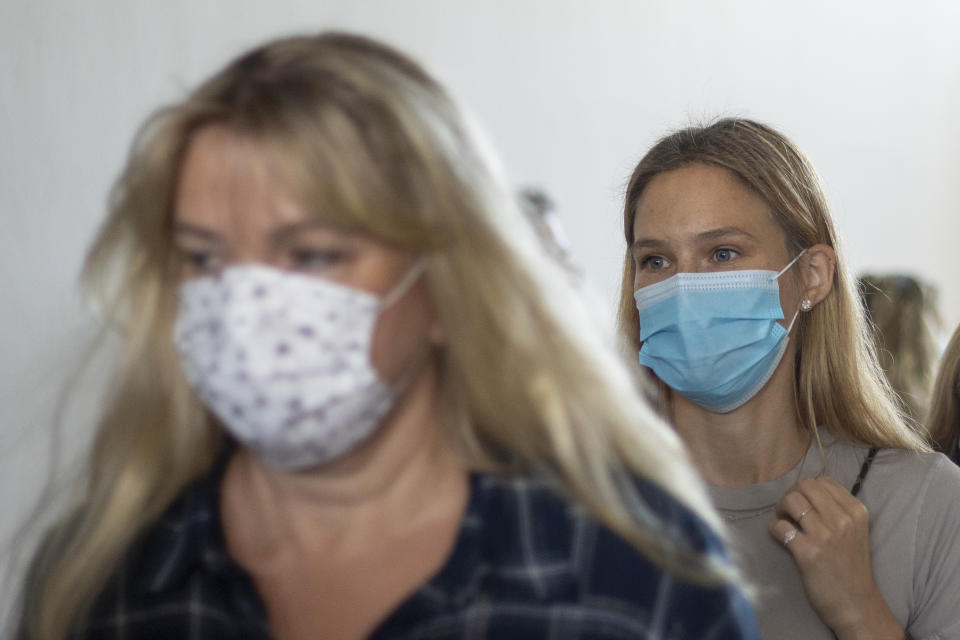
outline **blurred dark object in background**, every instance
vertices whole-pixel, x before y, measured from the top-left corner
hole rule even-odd
[[[539,239],[545,251],[569,272],[578,277],[582,274],[581,268],[573,261],[569,241],[556,214],[554,201],[542,190],[536,187],[524,187],[518,191],[519,202],[521,209],[534,228]]]
[[[866,274],[860,275],[859,288],[867,315],[873,326],[878,358],[893,388],[900,397],[907,413],[918,422],[924,420],[928,409],[932,382],[938,354],[933,331],[940,323],[935,290],[929,285],[912,276],[901,274]]]

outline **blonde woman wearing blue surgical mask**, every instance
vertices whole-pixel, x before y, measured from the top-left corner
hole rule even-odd
[[[235,60],[181,102],[159,112],[142,131],[114,194],[108,219],[89,257],[87,277],[106,287],[103,305],[126,345],[74,507],[49,533],[32,565],[24,595],[19,637],[52,640],[67,638],[622,638],[756,638],[754,623],[713,530],[715,517],[676,436],[637,397],[631,376],[590,321],[561,270],[543,252],[452,100],[416,63],[384,45],[355,35],[329,34],[272,41]]]
[[[770,639],[960,638],[960,552],[960,473],[945,457],[933,453],[916,430],[904,422],[877,362],[852,281],[845,265],[817,175],[803,154],[781,133],[750,120],[728,119],[667,135],[648,152],[633,172],[626,194],[624,216],[627,247],[620,305],[620,328],[634,358],[655,381],[661,407],[688,446],[727,525],[743,571],[757,588],[756,604],[762,635]]]

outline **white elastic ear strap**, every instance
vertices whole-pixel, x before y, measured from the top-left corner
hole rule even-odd
[[[789,334],[799,314],[799,308],[795,313],[790,323],[787,328],[786,333]]]
[[[797,262],[802,255],[808,250],[805,248],[795,256],[781,271],[777,273],[776,278],[778,278]],[[798,308],[791,320],[786,330],[787,334],[789,334],[799,314],[799,308]]]
[[[381,310],[391,305],[406,293],[424,271],[426,266],[425,262],[422,258],[417,260],[413,266],[408,271],[394,287],[391,291],[387,292],[381,299],[380,308]]]
[[[776,274],[775,278],[778,278],[797,262],[802,255],[808,250],[805,248],[800,252],[782,269]]]

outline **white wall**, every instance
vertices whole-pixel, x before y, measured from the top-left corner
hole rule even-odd
[[[721,114],[744,114],[769,122],[794,137],[823,173],[853,268],[910,271],[939,285],[947,322],[960,323],[960,252],[955,248],[960,237],[960,36],[960,3],[950,0],[919,2],[810,2],[633,0],[335,0],[163,0],[2,0],[0,7],[0,453],[0,545],[41,484],[47,465],[43,434],[48,432],[52,391],[89,325],[76,296],[75,279],[84,249],[103,214],[104,199],[134,131],[151,108],[176,97],[242,49],[277,34],[337,27],[383,37],[427,63],[477,115],[500,150],[514,182],[543,186],[554,198],[578,259],[607,300],[614,298],[621,255],[618,209],[622,186],[633,164],[660,134],[691,121]],[[66,417],[68,452],[83,440],[82,415],[97,404],[92,394]]]

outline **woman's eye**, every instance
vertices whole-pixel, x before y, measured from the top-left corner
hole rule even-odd
[[[340,263],[345,257],[344,252],[336,250],[301,249],[292,252],[291,257],[292,267],[297,270],[308,271],[321,271]]]
[[[728,262],[732,260],[740,254],[736,251],[728,248],[722,248],[714,251],[714,260],[717,262]]]
[[[669,262],[661,256],[653,255],[642,259],[640,264],[641,268],[651,271],[659,271],[669,266]]]
[[[190,250],[180,249],[181,262],[185,270],[194,275],[210,273],[219,267],[218,257],[214,252],[210,251]]]

